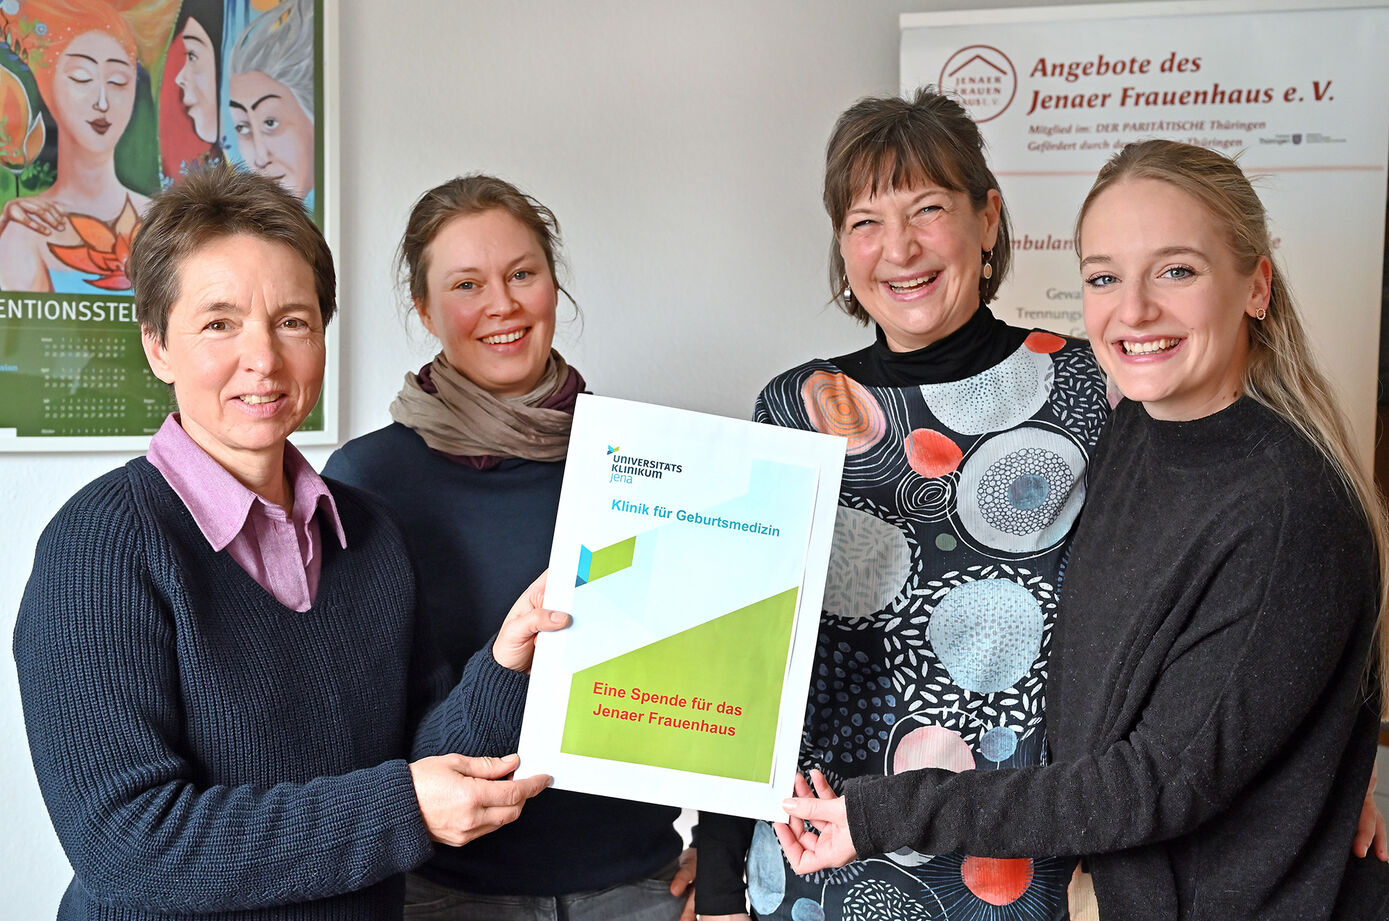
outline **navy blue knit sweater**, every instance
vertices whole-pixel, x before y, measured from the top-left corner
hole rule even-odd
[[[405,527],[407,543],[419,573],[421,628],[458,671],[478,649],[486,647],[512,602],[548,564],[564,464],[510,459],[487,471],[457,464],[431,451],[414,431],[397,423],[348,443],[329,459],[324,472],[380,497]],[[677,809],[549,789],[531,800],[517,821],[487,836],[487,847],[438,848],[436,857],[419,872],[434,882],[470,892],[527,895],[555,895],[602,888],[648,876],[678,855],[681,841],[672,826]],[[515,736],[500,748],[489,755],[515,750]]]
[[[141,457],[89,484],[64,506],[41,536],[17,621],[14,648],[28,737],[42,793],[75,875],[59,910],[60,919],[150,919],[238,912],[237,919],[370,919],[399,917],[402,895],[399,875],[432,853],[404,757],[411,751],[407,727],[447,691],[447,672],[431,662],[414,636],[415,584],[400,533],[384,514],[351,489],[331,484],[348,542],[346,550],[326,540],[318,595],[310,611],[298,613],[281,606],[224,552],[213,552],[184,505],[155,469]],[[496,747],[495,728],[514,724],[527,682],[482,654],[452,693],[424,722],[418,750],[475,752]]]

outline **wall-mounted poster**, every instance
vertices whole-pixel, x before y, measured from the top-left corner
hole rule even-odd
[[[150,198],[197,166],[229,161],[273,178],[302,199],[332,244],[336,237],[329,154],[333,151],[331,69],[326,63],[334,25],[324,0],[0,0],[0,335],[0,450],[141,450],[172,407],[171,389],[148,372],[124,264]],[[329,327],[329,360],[323,395],[295,439],[303,444],[336,441],[336,333]]]

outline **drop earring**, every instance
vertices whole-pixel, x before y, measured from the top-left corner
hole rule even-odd
[[[987,281],[993,277],[993,267],[991,263],[992,255],[992,249],[984,252],[984,263],[982,271],[982,278]]]

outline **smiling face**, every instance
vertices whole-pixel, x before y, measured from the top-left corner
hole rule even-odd
[[[229,105],[234,121],[234,129],[243,159],[261,174],[278,181],[297,198],[304,199],[315,187],[315,153],[314,124],[286,85],[258,71],[231,76],[229,83]]]
[[[193,440],[233,475],[263,467],[282,458],[285,440],[299,425],[317,402],[323,380],[325,355],[324,330],[311,267],[289,246],[257,237],[238,235],[210,240],[184,259],[179,272],[179,295],[170,308],[165,343],[146,330],[143,341],[149,364],[158,378],[173,385],[183,427]]]
[[[506,210],[493,209],[452,219],[437,232],[425,251],[427,296],[415,306],[426,328],[440,340],[448,363],[474,383],[496,396],[518,396],[533,390],[544,374],[553,339],[558,290],[539,241],[533,232]]]
[[[889,348],[895,351],[910,351],[922,348],[959,329],[979,307],[983,252],[993,249],[997,237],[1001,200],[996,190],[990,190],[984,207],[976,211],[966,194],[927,183],[901,189],[881,188],[876,196],[866,189],[851,202],[837,240],[855,299],[883,330]]]
[[[102,31],[90,31],[74,37],[59,57],[53,79],[51,109],[58,127],[60,140],[67,139],[84,149],[98,154],[113,151],[129,122],[133,108],[136,73],[134,61],[118,41]]]
[[[185,60],[175,79],[175,84],[180,88],[182,104],[194,126],[195,132],[201,140],[211,143],[217,141],[218,127],[218,105],[216,79],[215,49],[206,30],[196,19],[189,17],[181,34],[185,51]]]
[[[1216,220],[1198,199],[1168,183],[1153,179],[1129,179],[1110,187],[1094,200],[1081,223],[1080,249],[1086,331],[1100,364],[1127,398],[1142,401],[1152,418],[1179,421],[1196,419],[1218,412],[1238,398],[1249,359],[1248,319],[1269,304],[1271,264],[1262,256],[1251,271],[1242,271]]]

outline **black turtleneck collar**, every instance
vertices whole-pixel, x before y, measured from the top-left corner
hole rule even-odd
[[[1030,331],[1013,327],[994,317],[987,307],[981,304],[977,311],[962,327],[939,340],[915,351],[897,352],[891,350],[880,327],[875,326],[876,338],[874,344],[857,352],[834,359],[833,363],[852,378],[867,386],[907,386],[953,382],[972,376],[997,365],[1020,347]]]

